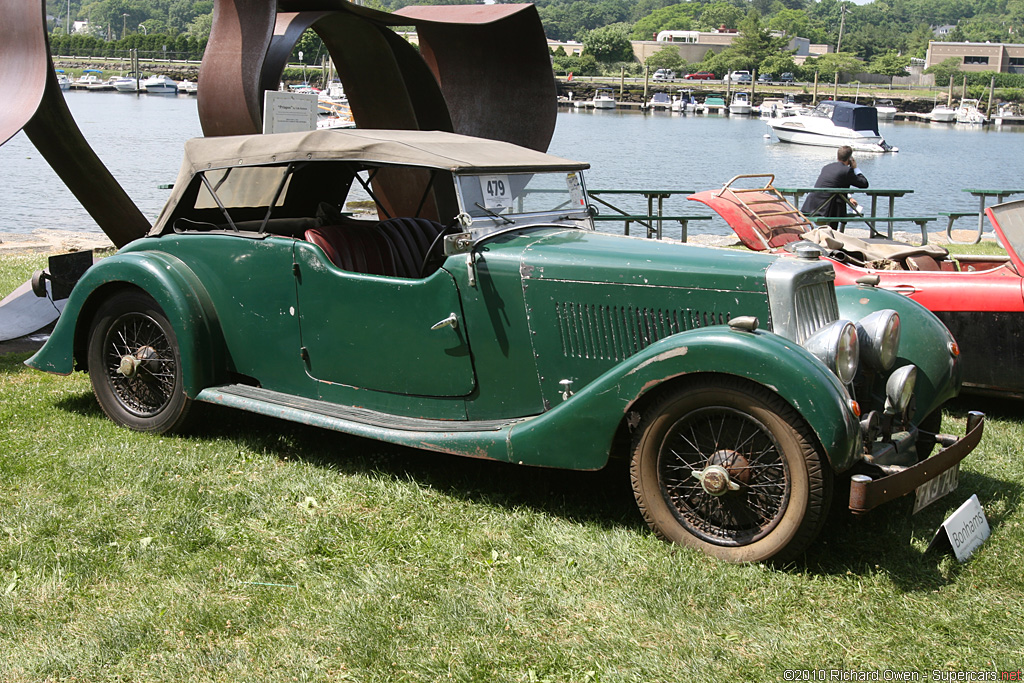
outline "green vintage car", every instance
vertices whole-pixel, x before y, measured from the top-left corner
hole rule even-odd
[[[919,488],[926,501],[948,490],[959,462],[980,440],[982,418],[972,418],[964,438],[935,434],[939,407],[960,387],[956,344],[939,320],[914,301],[869,285],[835,288],[832,267],[812,253],[793,259],[595,232],[582,174],[588,165],[499,142],[437,132],[349,130],[191,140],[170,199],[150,234],[91,267],[77,284],[49,341],[27,364],[54,373],[89,370],[97,400],[111,420],[132,429],[155,432],[178,430],[195,404],[213,403],[423,449],[527,465],[593,470],[625,457],[640,511],[657,535],[731,561],[787,560],[801,552],[820,532],[836,483],[851,480],[850,507],[857,513]],[[372,216],[347,213],[353,196],[376,208]]]

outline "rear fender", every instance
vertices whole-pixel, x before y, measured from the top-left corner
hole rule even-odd
[[[98,262],[89,269],[76,285],[52,334],[42,349],[26,361],[27,365],[40,370],[69,375],[74,368],[86,369],[88,337],[95,313],[103,302],[118,290],[134,288],[144,291],[157,302],[174,330],[181,353],[184,387],[187,394],[193,397],[204,388],[220,381],[226,366],[223,339],[214,306],[207,292],[193,272],[179,259],[164,252],[147,251],[119,253]]]
[[[613,439],[623,420],[640,401],[684,377],[710,373],[738,376],[768,388],[794,407],[811,427],[835,471],[848,469],[859,455],[860,441],[859,423],[851,411],[849,394],[832,372],[800,346],[773,333],[736,331],[722,325],[676,334],[659,341],[611,369],[545,414],[513,427],[509,437],[509,454],[512,462],[582,469],[598,469],[607,462]]]

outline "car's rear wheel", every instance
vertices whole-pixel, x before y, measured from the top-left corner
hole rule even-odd
[[[825,519],[830,502],[834,478],[806,424],[796,411],[775,395],[761,387],[735,378],[713,378],[690,383],[665,395],[646,411],[635,434],[630,474],[637,502],[647,523],[663,539],[699,549],[729,562],[784,561],[797,556],[815,538]]]
[[[88,367],[95,396],[106,415],[117,424],[139,431],[162,433],[180,428],[186,419],[191,403],[183,388],[180,352],[173,329],[157,303],[145,293],[131,291],[117,294],[101,305],[93,322],[88,341]]]

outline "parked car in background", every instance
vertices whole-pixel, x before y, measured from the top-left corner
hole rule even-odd
[[[714,73],[706,71],[699,71],[692,73],[687,74],[682,77],[686,80],[713,80],[717,78]]]
[[[762,73],[758,75],[757,82],[760,83],[770,83],[774,82],[774,75],[770,73]]]
[[[738,70],[740,71],[734,71],[724,77],[723,80],[727,82],[738,83],[752,83],[752,78],[751,73],[748,71]]]
[[[793,73],[789,72],[785,72],[780,75],[779,80],[782,83],[794,83],[796,79]]]
[[[735,177],[721,188],[694,193],[688,197],[715,210],[750,250],[792,254],[799,248],[814,248],[831,261],[839,284],[854,284],[869,276],[877,281],[874,286],[900,294],[931,310],[952,333],[960,349],[964,391],[1024,397],[1024,356],[1021,345],[1024,328],[1024,199],[985,208],[991,223],[1007,255],[951,255],[943,245],[916,245],[880,238],[862,240],[832,229],[814,226],[773,187],[771,174]],[[733,186],[767,178],[765,186],[734,193]]]
[[[589,165],[501,142],[435,131],[359,129],[191,139],[170,197],[150,233],[90,267],[75,286],[55,330],[28,365],[54,373],[88,370],[99,406],[115,423],[156,434],[181,429],[190,410],[207,402],[267,416],[268,431],[283,419],[426,450],[522,465],[596,470],[621,457],[642,516],[658,536],[736,563],[797,558],[821,530],[840,477],[850,480],[849,509],[861,513],[921,487],[927,503],[950,490],[939,476],[957,466],[981,438],[983,419],[974,417],[964,438],[934,434],[928,421],[959,389],[959,367],[952,338],[932,313],[899,294],[869,286],[836,287],[831,262],[817,257],[792,258],[597,233],[582,173]],[[344,213],[350,199],[369,195],[378,211],[358,217]]]
[[[653,75],[653,80],[659,82],[668,82],[676,80],[676,72],[668,69],[658,69]]]

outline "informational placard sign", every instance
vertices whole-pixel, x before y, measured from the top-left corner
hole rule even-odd
[[[511,207],[512,203],[511,186],[507,175],[480,176],[481,191],[483,196],[485,208],[495,212]]]
[[[264,91],[264,110],[263,133],[281,133],[316,130],[317,120],[318,98],[317,93],[294,93],[279,91]]]
[[[581,207],[585,205],[582,187],[578,174],[573,172],[567,174],[567,185],[573,205]]]
[[[990,535],[990,528],[982,507],[975,493],[944,521],[929,547],[929,550],[941,546],[950,546],[958,560],[963,564],[971,555]]]

